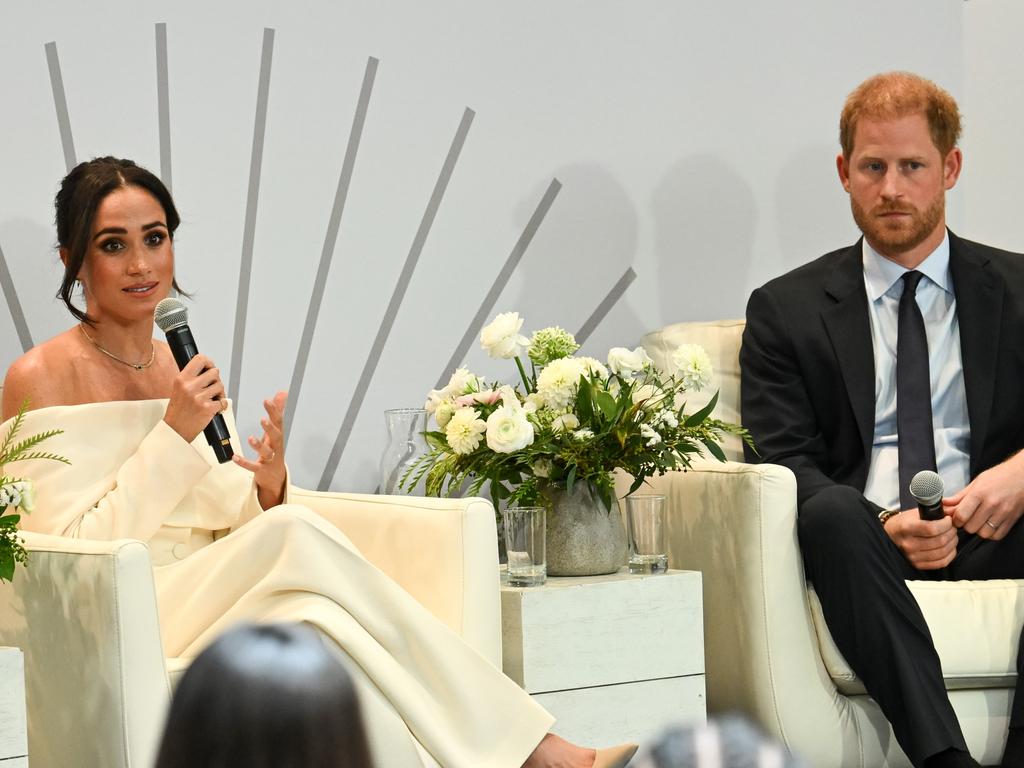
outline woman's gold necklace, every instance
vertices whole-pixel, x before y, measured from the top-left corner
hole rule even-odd
[[[89,335],[81,323],[79,328],[88,341],[99,351],[105,355],[118,362],[139,371],[149,368],[153,363],[155,359],[155,344],[151,341],[152,352],[148,361],[144,363],[136,363],[125,360],[121,358],[99,345],[95,339]]]

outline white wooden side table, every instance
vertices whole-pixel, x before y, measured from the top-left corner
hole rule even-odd
[[[26,709],[24,679],[24,660],[22,652],[18,648],[0,647],[0,768],[28,768]]]
[[[592,746],[606,746],[623,742],[647,743],[669,724],[706,720],[701,573],[689,571],[674,571],[652,576],[631,575],[624,569],[616,574],[592,577],[549,578],[543,588],[502,588],[503,670],[559,720],[553,730],[571,741]]]

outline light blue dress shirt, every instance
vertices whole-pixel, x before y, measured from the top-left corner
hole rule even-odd
[[[970,435],[955,298],[949,264],[948,233],[940,245],[916,269],[925,276],[918,285],[916,299],[924,319],[928,344],[933,423],[937,469],[945,484],[945,495],[949,496],[965,487],[969,480],[969,447]],[[875,406],[874,433],[869,471],[864,494],[868,499],[887,509],[899,508],[896,373],[896,356],[898,332],[898,307],[903,288],[902,275],[908,270],[878,254],[864,238],[863,243],[864,278],[868,301],[875,364]]]

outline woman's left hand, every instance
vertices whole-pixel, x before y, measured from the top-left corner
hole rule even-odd
[[[287,392],[278,392],[272,400],[264,400],[267,417],[260,420],[265,433],[260,440],[250,435],[248,442],[257,454],[256,460],[252,461],[239,454],[233,455],[233,461],[240,466],[254,473],[259,503],[266,510],[283,502],[287,475],[285,463],[284,430],[284,414],[287,397]]]

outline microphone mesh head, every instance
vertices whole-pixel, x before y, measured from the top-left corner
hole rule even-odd
[[[944,492],[944,484],[941,478],[935,471],[924,470],[917,473],[911,480],[909,488],[912,495],[921,503],[929,506],[938,503]]]
[[[154,319],[156,324],[162,331],[166,333],[174,329],[187,324],[188,318],[188,311],[186,306],[178,299],[174,298],[165,298],[158,303],[155,309]]]

